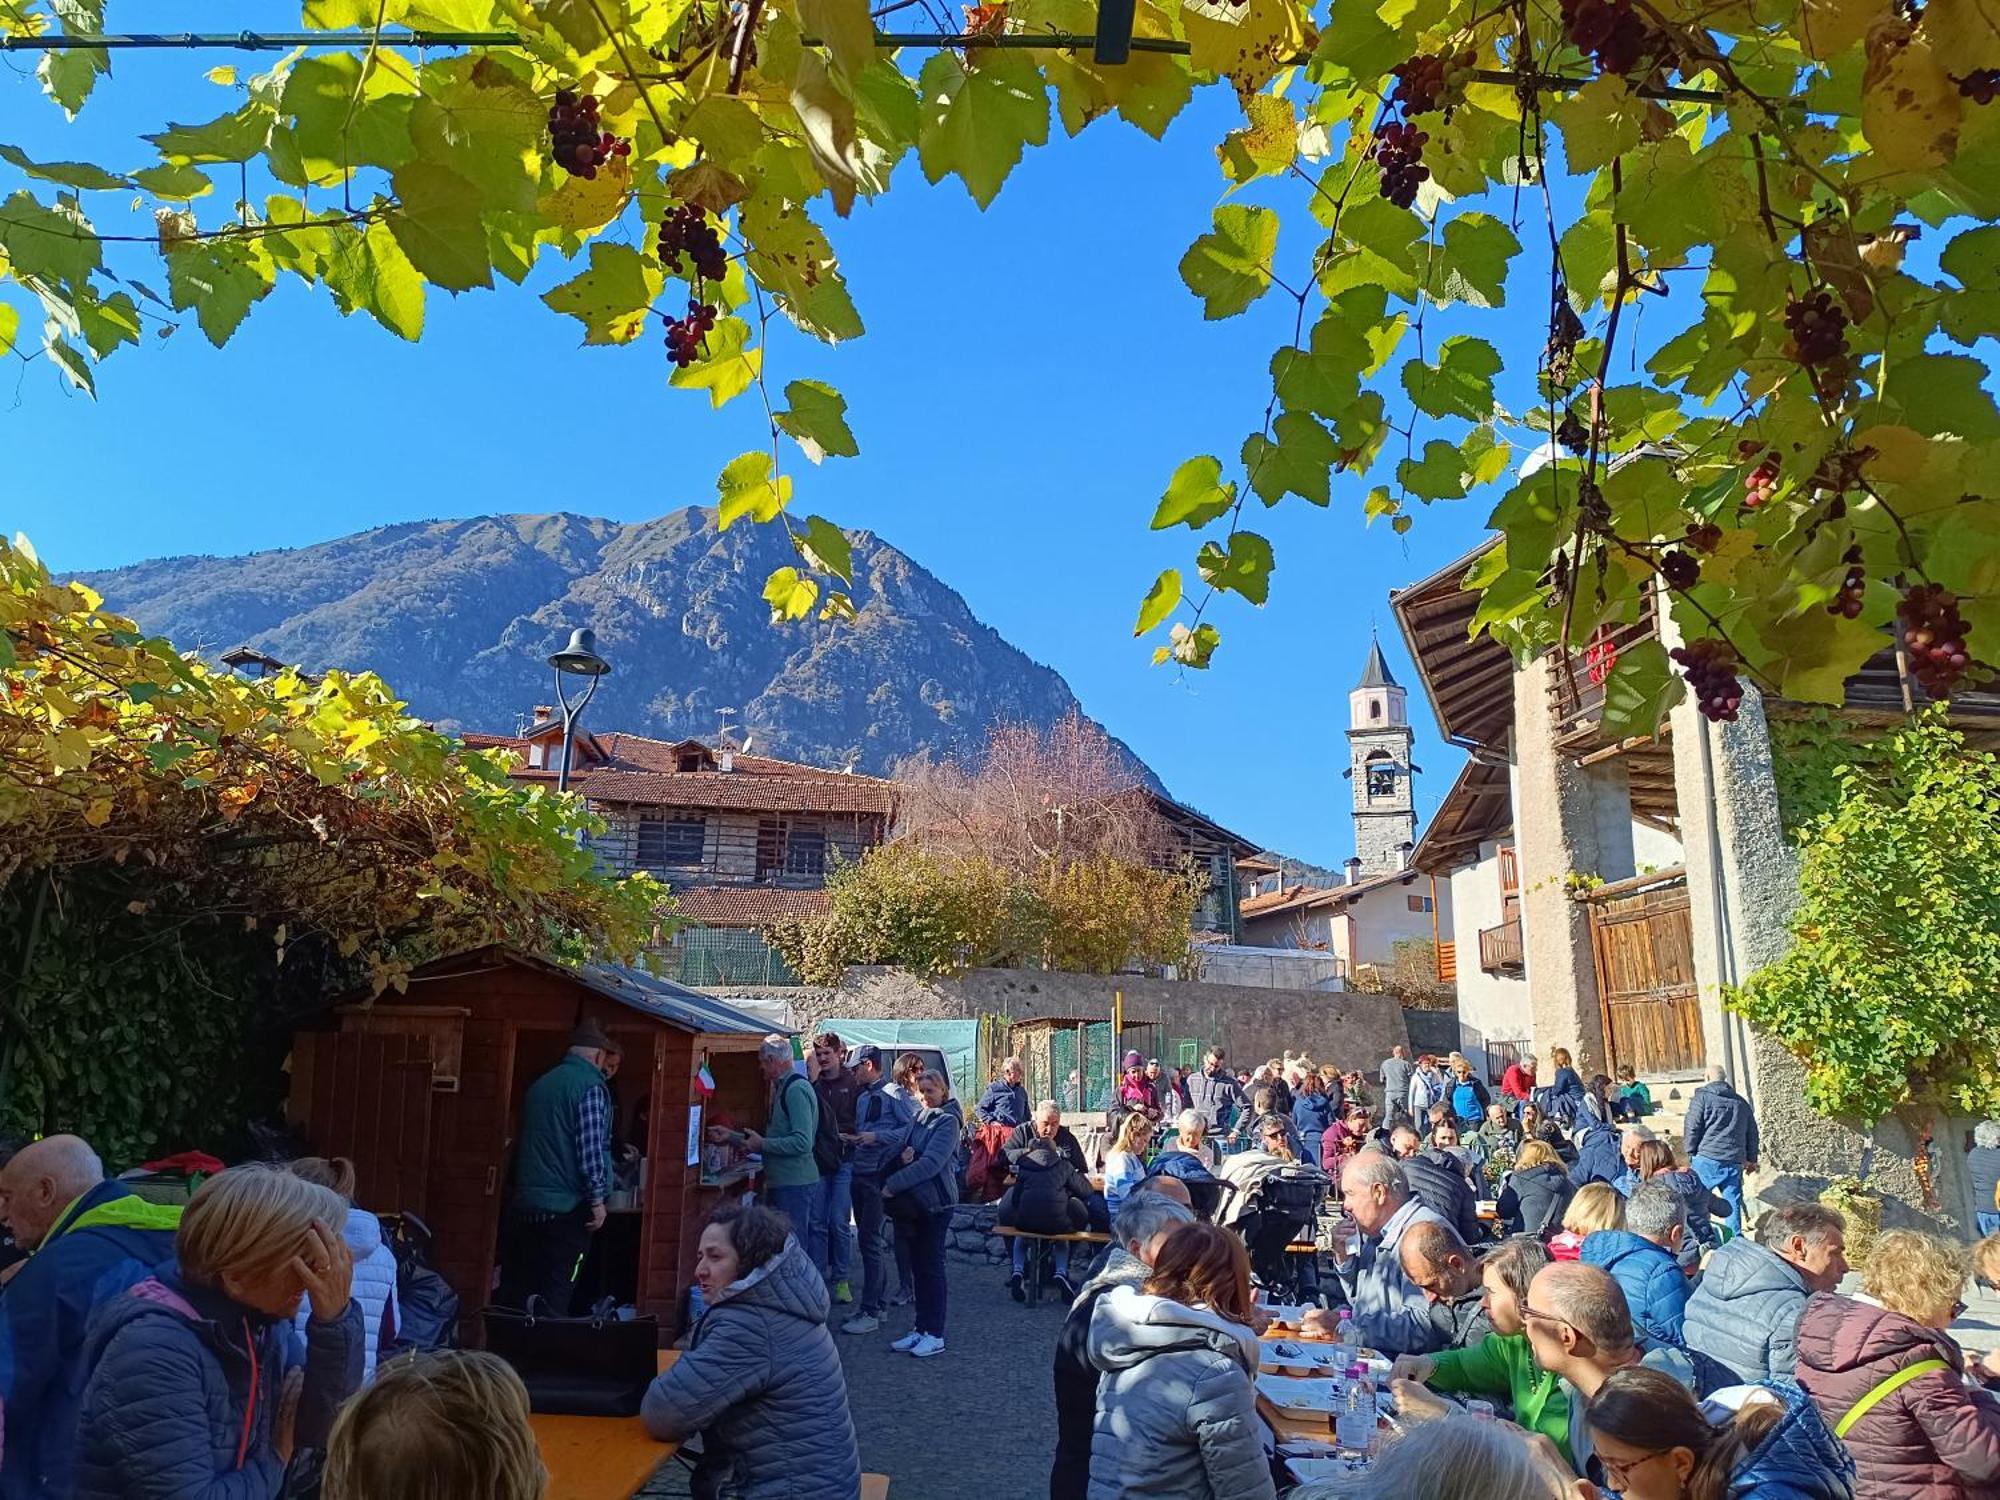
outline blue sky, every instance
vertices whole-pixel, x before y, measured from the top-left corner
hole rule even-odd
[[[772,383],[816,375],[845,393],[862,456],[795,468],[796,507],[878,532],[959,590],[982,620],[1067,678],[1088,711],[1136,748],[1179,796],[1252,838],[1328,865],[1352,852],[1345,756],[1346,700],[1377,625],[1397,676],[1413,689],[1421,813],[1436,807],[1460,759],[1439,742],[1387,607],[1388,590],[1429,573],[1479,540],[1490,497],[1431,507],[1404,538],[1360,520],[1365,483],[1340,475],[1326,513],[1295,499],[1250,521],[1279,552],[1271,603],[1259,611],[1232,597],[1219,611],[1225,642],[1207,674],[1156,669],[1129,631],[1141,593],[1162,566],[1193,567],[1189,533],[1151,534],[1148,518],[1175,464],[1202,451],[1232,458],[1264,410],[1270,351],[1290,333],[1291,302],[1274,295],[1230,322],[1206,324],[1175,268],[1225,188],[1211,147],[1238,115],[1225,92],[1207,90],[1158,144],[1114,119],[1030,153],[984,214],[954,178],[931,188],[907,159],[886,198],[829,227],[869,334],[832,351],[793,336],[771,351]],[[566,510],[632,521],[712,498],[720,465],[763,440],[753,395],[715,414],[701,394],[669,390],[658,338],[621,350],[581,349],[573,330],[531,295],[564,277],[559,260],[529,285],[454,299],[433,290],[423,342],[409,346],[291,282],[258,307],[225,351],[213,350],[190,321],[170,339],[123,351],[100,371],[97,402],[65,389],[43,359],[0,378],[0,435],[9,471],[0,525],[27,532],[52,567],[96,569],[172,552],[232,553],[310,543],[386,522],[490,512]],[[6,58],[7,135],[34,155],[138,166],[150,159],[138,131],[221,113],[236,97],[202,80],[215,55],[125,54],[74,128],[39,97],[25,63]],[[1524,224],[1514,303],[1480,330],[1515,353],[1540,347],[1536,229]],[[179,25],[243,24],[241,7],[185,6]],[[112,261],[143,280],[157,275],[156,256],[141,245]],[[1309,254],[1311,227],[1297,210],[1279,257]],[[93,194],[100,229],[117,217],[118,194]],[[205,221],[226,210],[226,189],[200,206]],[[141,23],[114,4],[111,25]]]

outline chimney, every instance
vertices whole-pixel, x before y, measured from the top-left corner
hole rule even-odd
[[[554,717],[554,710],[552,706],[546,705],[535,705],[532,710],[532,723],[536,728],[550,723]]]
[[[735,752],[725,744],[721,751],[718,758],[718,767],[720,771],[726,773],[733,772]]]
[[[1357,855],[1345,861],[1346,884],[1350,886],[1357,885],[1360,881],[1362,862]]]

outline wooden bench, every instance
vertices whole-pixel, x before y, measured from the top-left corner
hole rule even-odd
[[[1024,1275],[1024,1286],[1028,1305],[1036,1305],[1045,1286],[1053,1281],[1054,1247],[1058,1244],[1109,1244],[1111,1239],[1108,1233],[1090,1230],[1051,1234],[1041,1234],[1008,1226],[997,1226],[994,1232],[1001,1237],[1027,1241],[1028,1250]]]
[[[887,1500],[890,1486],[890,1481],[887,1475],[869,1473],[863,1475],[858,1500]]]

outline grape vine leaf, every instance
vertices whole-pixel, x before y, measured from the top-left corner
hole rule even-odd
[[[1296,58],[1311,51],[1317,39],[1307,9],[1296,0],[1183,0],[1179,15],[1191,47],[1190,66],[1198,73],[1207,73],[1228,79],[1244,104]]]
[[[323,274],[343,314],[365,310],[387,329],[412,342],[420,337],[424,322],[425,282],[386,225],[377,220],[362,231],[345,224],[333,228],[333,243]]]
[[[1268,601],[1269,577],[1275,566],[1271,543],[1259,534],[1238,530],[1225,539],[1226,545],[1211,541],[1204,544],[1198,555],[1197,565],[1201,578],[1213,587],[1234,592],[1260,606]]]
[[[1135,637],[1143,635],[1155,628],[1166,619],[1179,604],[1183,596],[1183,581],[1179,569],[1169,568],[1161,572],[1143,599],[1133,631]]]
[[[279,108],[291,121],[277,126],[272,136],[273,149],[295,164],[297,172],[281,174],[296,185],[337,183],[365,165],[392,170],[418,154],[412,142],[413,102],[418,87],[400,58],[385,52],[363,78],[363,59],[351,53],[329,52],[298,59],[285,80]]]
[[[123,291],[101,300],[94,295],[79,299],[75,305],[80,330],[94,357],[101,360],[125,343],[140,343],[141,327],[139,311],[134,299]]]
[[[1964,99],[1941,58],[1935,53],[1927,36],[1902,19],[1884,15],[1868,30],[1861,110],[1862,125],[1871,154],[1870,167],[1883,172],[1919,171],[1944,165],[1955,155]]]
[[[875,60],[876,48],[874,28],[867,0],[799,0],[798,10],[800,23],[806,32],[824,42],[836,68],[850,78],[857,77]]]
[[[1298,127],[1294,106],[1286,99],[1267,94],[1255,94],[1245,104],[1249,122],[1245,128],[1230,132],[1216,149],[1225,177],[1239,186],[1260,177],[1279,174],[1289,168],[1297,155]]]
[[[1332,435],[1314,417],[1302,412],[1287,412],[1278,416],[1271,425],[1277,441],[1269,441],[1260,433],[1247,438],[1240,454],[1254,492],[1268,505],[1276,505],[1286,493],[1294,493],[1322,508],[1330,501],[1330,470],[1343,456]]]
[[[1412,359],[1403,366],[1402,384],[1419,411],[1438,418],[1457,416],[1481,422],[1491,415],[1495,403],[1493,378],[1504,367],[1498,351],[1485,340],[1457,334],[1440,345],[1438,365],[1429,367],[1419,359]]]
[[[749,325],[739,317],[727,316],[717,320],[705,340],[703,358],[673,371],[669,383],[676,388],[708,390],[712,407],[719,408],[744,391],[756,378],[762,366],[763,351],[761,347],[749,347],[751,332]]]
[[[42,163],[34,160],[18,147],[11,145],[0,145],[0,160],[5,160],[29,177],[83,190],[113,190],[132,186],[132,179],[124,174],[114,173],[90,163],[72,162]]]
[[[1305,351],[1289,345],[1273,353],[1271,365],[1275,392],[1286,411],[1304,411],[1332,420],[1337,419],[1359,396],[1361,375],[1374,361],[1364,330],[1366,320],[1344,316],[1345,308],[1330,308],[1315,324]],[[1378,317],[1382,306],[1377,300]]]
[[[76,47],[44,52],[36,70],[46,92],[74,120],[93,88],[98,77],[111,71],[107,50],[97,47]],[[65,35],[95,35],[104,33],[104,0],[51,0],[50,7]]]
[[[1170,644],[1156,649],[1153,660],[1157,664],[1170,658],[1182,665],[1198,669],[1206,669],[1220,641],[1219,630],[1212,624],[1203,622],[1191,627],[1177,621],[1170,629]]]
[[[772,521],[785,509],[791,498],[791,482],[788,476],[774,476],[771,454],[767,451],[751,451],[741,455],[725,466],[718,479],[718,529],[726,530],[735,522],[747,517],[759,522]]]
[[[1028,145],[1046,144],[1049,119],[1048,92],[1038,69],[1025,53],[990,49],[967,59],[949,51],[936,52],[919,73],[924,109],[918,135],[919,159],[926,178],[934,184],[956,172],[979,207],[987,208]]]
[[[542,301],[554,310],[576,318],[585,326],[584,344],[626,344],[642,334],[653,302],[660,294],[665,280],[656,261],[632,247],[599,240],[590,245],[588,270],[543,294]]]
[[[224,163],[245,163],[266,148],[276,113],[270,104],[254,99],[235,110],[200,125],[171,124],[166,131],[142,137],[155,146],[164,162],[171,166],[194,166]]]
[[[846,401],[833,387],[815,380],[793,380],[784,389],[789,408],[775,413],[773,420],[779,428],[792,436],[813,463],[818,464],[828,455],[858,457],[859,448],[846,420]]]
[[[1226,203],[1213,210],[1213,230],[1197,239],[1179,262],[1183,282],[1204,302],[1204,318],[1214,320],[1238,315],[1269,289],[1278,237],[1278,215],[1266,207]]]
[[[1547,113],[1561,131],[1566,159],[1572,172],[1596,172],[1639,144],[1649,102],[1633,93],[1626,78],[1606,72],[1551,107]]]
[[[165,254],[169,295],[176,309],[194,308],[199,325],[214,347],[223,347],[255,303],[269,293],[275,280],[275,269],[267,251],[254,239],[214,239],[177,244]]]
[[[1838,703],[1844,700],[1846,680],[1885,644],[1880,629],[1860,619],[1848,619],[1819,608],[1811,608],[1762,630],[1763,643],[1770,654],[1763,667],[1786,698],[1801,702]]]
[[[7,303],[0,303],[0,358],[12,351],[19,326],[20,316],[18,309]]]
[[[491,53],[476,57],[451,59],[427,67],[424,94],[410,106],[406,133],[418,156],[446,167],[480,186],[494,205],[526,213],[535,207],[547,108],[526,80],[513,75],[501,61],[501,54]]]
[[[750,243],[747,266],[760,285],[777,298],[791,320],[809,334],[829,344],[860,336],[864,329],[825,235],[803,209],[760,193],[744,202],[740,226]]]
[[[1620,741],[1636,736],[1649,736],[1656,733],[1680,687],[1663,642],[1654,636],[1628,644],[1619,651],[1605,684],[1601,730],[1607,740]]]
[[[45,331],[45,350],[74,385],[95,397],[95,380],[88,363],[78,351],[55,333]]]
[[[0,249],[11,263],[15,277],[38,279],[70,294],[72,300],[102,265],[102,245],[90,235],[90,224],[72,209],[45,207],[26,191],[17,191],[0,206]]]
[[[1489,309],[1504,305],[1505,283],[1509,264],[1522,246],[1508,225],[1483,211],[1457,214],[1443,226],[1443,255],[1434,258],[1430,295],[1437,303],[1462,302],[1476,308]]]
[[[1459,499],[1466,495],[1466,467],[1463,454],[1458,446],[1442,440],[1432,440],[1426,444],[1421,458],[1406,458],[1399,462],[1397,470],[1398,482],[1408,493],[1429,501]]]
[[[808,516],[803,534],[794,536],[794,545],[808,566],[837,578],[843,583],[852,586],[852,547],[844,532],[822,516]]]
[[[396,169],[391,179],[401,206],[384,219],[414,266],[433,284],[452,291],[492,286],[492,268],[485,230],[481,220],[482,195],[477,187],[449,169],[419,159]]]
[[[1221,480],[1221,465],[1217,458],[1205,455],[1186,460],[1175,471],[1152,519],[1151,526],[1155,531],[1182,524],[1197,530],[1228,512],[1235,500],[1236,485]]]
[[[1956,236],[1940,255],[1939,267],[1958,281],[1965,291],[1947,301],[1940,321],[1944,332],[1957,342],[1970,346],[1983,337],[2000,336],[2000,226],[1991,225],[1970,229]]]
[[[787,566],[775,569],[769,577],[763,590],[763,597],[770,605],[774,624],[803,618],[811,613],[818,599],[819,587],[816,581],[795,568]]]

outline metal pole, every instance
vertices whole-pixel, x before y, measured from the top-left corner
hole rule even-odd
[[[600,680],[599,676],[590,676],[588,688],[573,705],[563,690],[561,669],[555,671],[555,691],[563,712],[562,752],[558,778],[558,793],[566,792],[572,763],[574,725],[591,699]]]

